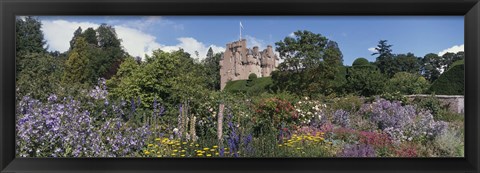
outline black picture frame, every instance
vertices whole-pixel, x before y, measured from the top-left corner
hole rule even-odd
[[[194,0],[83,0],[0,0],[1,28],[0,57],[0,169],[1,173],[20,172],[453,172],[479,172],[480,161],[479,126],[479,92],[480,24],[480,4],[478,0],[256,0],[206,0],[202,1]],[[411,158],[407,159],[395,158],[334,158],[302,159],[298,158],[286,159],[274,159],[270,158],[260,159],[245,158],[197,159],[108,158],[15,158],[15,15],[411,15],[459,15],[465,17],[465,85],[465,158]]]

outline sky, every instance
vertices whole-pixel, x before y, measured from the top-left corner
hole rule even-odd
[[[90,27],[97,28],[100,24],[105,23],[114,27],[118,36],[122,41],[122,46],[130,55],[142,57],[146,54],[150,55],[153,50],[160,49],[167,51],[177,50],[181,48],[195,57],[195,50],[199,53],[198,59],[204,59],[210,46],[215,53],[224,51],[227,43],[238,40],[240,36],[240,21],[243,25],[242,38],[247,39],[247,47],[257,46],[262,49],[271,44],[275,49],[275,42],[281,41],[286,37],[292,36],[293,32],[300,30],[308,30],[314,33],[320,34],[338,43],[344,59],[344,65],[350,65],[357,58],[362,57],[374,62],[376,57],[371,55],[380,40],[388,40],[394,54],[406,53],[410,52],[422,57],[429,53],[436,53],[441,55],[447,52],[453,52],[464,51],[464,16],[458,16],[38,16],[42,23],[42,29],[49,50],[63,52],[68,50],[69,44],[75,30],[80,27],[84,30]]]

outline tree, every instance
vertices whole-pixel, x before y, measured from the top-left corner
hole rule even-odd
[[[98,35],[98,45],[102,48],[116,47],[120,47],[121,45],[121,40],[117,38],[117,36],[114,28],[113,27],[106,24],[101,24],[97,29],[96,31]]]
[[[441,74],[439,78],[433,82],[430,88],[430,91],[436,94],[449,95],[464,95],[465,93],[465,77],[464,79],[465,71],[465,66],[462,60],[459,60],[458,63],[456,62],[452,64],[456,64],[453,66],[445,72]]]
[[[83,33],[82,35],[88,43],[94,45],[98,46],[97,32],[92,28],[87,28]]]
[[[16,17],[16,40],[15,44],[16,48],[16,77],[23,69],[23,64],[24,59],[37,57],[39,56],[32,56],[27,54],[36,53],[42,54],[46,52],[44,36],[41,30],[41,22],[37,19],[29,16],[24,18]]]
[[[393,62],[393,56],[391,47],[394,45],[391,45],[387,44],[387,40],[380,40],[379,43],[375,49],[377,51],[371,55],[378,55],[377,59],[376,57],[375,65],[380,69],[381,73],[387,74],[390,78],[391,75],[392,77],[394,73],[392,68]]]
[[[202,64],[204,68],[204,72],[206,79],[206,83],[207,87],[211,90],[220,90],[220,68],[221,68],[220,64],[220,60],[223,55],[223,53],[218,53],[214,54],[212,49],[210,48],[207,53],[206,58],[202,61],[201,65]]]
[[[82,33],[82,28],[80,27],[78,27],[77,30],[74,31],[74,35],[71,40],[70,43],[70,50],[73,49],[73,48],[75,44],[75,41],[79,38],[77,37],[81,37]]]
[[[424,94],[428,89],[430,85],[428,81],[423,77],[420,75],[416,73],[402,72],[398,72],[392,77],[394,78],[389,79],[388,84],[387,90],[392,93],[394,92],[398,92],[402,94]]]
[[[436,80],[440,75],[441,74],[442,64],[440,56],[437,55],[439,54],[430,53],[426,55],[425,55],[422,60],[421,63],[421,73],[428,81],[432,82]]]
[[[43,53],[47,51],[44,47],[46,43],[44,39],[44,36],[41,30],[41,25],[42,25],[40,21],[33,17],[29,16],[24,18],[23,19],[19,18],[16,19],[16,51],[17,53],[21,52],[26,53]]]
[[[88,66],[89,62],[89,59],[87,49],[88,45],[83,37],[80,37],[75,40],[75,44],[72,50],[69,54],[68,58],[65,64],[65,71],[62,79],[63,83],[84,83],[88,81],[88,78],[90,74]]]
[[[412,53],[409,53],[405,54],[398,54],[394,56],[393,62],[391,69],[392,69],[391,72],[393,72],[395,74],[399,72],[418,73],[420,72],[421,64],[421,58],[417,57]]]
[[[197,95],[204,93],[206,87],[204,82],[205,78],[203,75],[200,75],[202,68],[200,64],[195,64],[190,55],[182,50],[176,51],[170,53],[159,50],[154,51],[152,56],[147,56],[145,62],[141,64],[137,64],[132,58],[129,58],[121,64],[119,69],[114,77],[106,82],[111,91],[109,96],[113,99],[123,99],[127,100],[140,98],[143,101],[141,107],[151,107],[155,98],[171,107],[188,100],[192,100],[195,98],[202,98]]]
[[[59,86],[62,73],[63,69],[61,62],[58,58],[53,57],[46,53],[30,53],[25,55],[25,59],[22,63],[23,70],[18,74],[18,78],[16,82],[17,90],[17,99],[21,99],[23,96],[27,95],[35,99],[42,100],[46,100]]]
[[[356,94],[364,96],[371,96],[380,94],[384,93],[385,85],[387,79],[384,74],[383,74],[377,69],[373,67],[375,66],[369,67],[361,66],[359,67],[352,67],[348,69],[347,74],[347,82],[345,86],[347,92]]]
[[[300,95],[309,95],[317,93],[328,94],[332,92],[333,85],[333,81],[339,69],[338,67],[341,63],[342,59],[342,54],[338,48],[337,43],[329,40],[324,36],[304,30],[294,32],[295,37],[285,37],[284,40],[276,43],[276,50],[280,53],[280,57],[285,61],[278,65],[278,70],[272,73],[272,77],[275,86],[282,90],[287,90]]]
[[[353,63],[352,64],[353,67],[370,66],[371,66],[370,62],[366,59],[362,57],[360,58],[355,59]]]

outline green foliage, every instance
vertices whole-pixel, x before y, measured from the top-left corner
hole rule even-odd
[[[330,106],[331,106],[332,110],[339,110],[341,109],[352,113],[358,111],[363,103],[363,100],[358,96],[352,95],[348,95],[344,97],[335,98]]]
[[[415,74],[419,72],[421,63],[421,58],[417,57],[412,53],[409,53],[405,54],[399,54],[394,56],[394,62],[392,67],[392,73],[395,74],[399,72],[406,72],[413,73]]]
[[[264,77],[262,78],[257,78],[250,80],[241,80],[231,81],[227,82],[227,83],[224,89],[227,92],[239,93],[243,93],[249,95],[257,95],[260,93],[267,92],[269,88],[272,84],[272,78],[270,77]]]
[[[75,41],[75,45],[71,52],[70,52],[67,60],[65,63],[65,71],[62,80],[63,83],[67,83],[71,84],[76,83],[83,83],[87,82],[89,73],[90,73],[89,68],[87,68],[90,60],[89,59],[87,49],[88,46],[84,38],[80,37]]]
[[[221,68],[219,63],[221,58],[224,54],[220,53],[213,54],[213,50],[210,48],[207,54],[206,59],[202,60],[203,67],[205,72],[204,73],[207,86],[210,90],[220,90],[220,68]]]
[[[440,95],[464,95],[464,89],[465,81],[464,77],[465,71],[464,64],[457,64],[449,69],[445,72],[431,85],[430,90],[430,91]]]
[[[44,47],[46,43],[44,39],[44,36],[41,30],[41,22],[37,19],[29,16],[22,19],[18,17],[16,19],[16,36],[15,40],[16,52],[16,77],[24,69],[22,64],[25,57],[32,57],[26,54],[33,53],[46,53],[46,49]]]
[[[255,125],[255,134],[258,136],[263,134],[269,131],[275,131],[281,128],[292,128],[291,125],[295,125],[297,122],[299,117],[294,107],[289,101],[276,98],[267,98],[262,100],[255,107],[256,112],[255,117],[252,117],[252,121]]]
[[[398,101],[402,102],[402,105],[404,105],[408,104],[408,100],[406,96],[398,91],[394,92],[386,92],[380,95],[380,97],[385,99],[389,101]]]
[[[352,64],[352,66],[356,67],[363,66],[367,66],[371,65],[369,61],[367,59],[363,58],[357,58],[357,60],[356,58]]]
[[[252,80],[257,78],[257,75],[255,73],[251,73],[248,77],[249,80]]]
[[[23,61],[19,65],[23,70],[18,74],[18,78],[16,83],[17,89],[17,99],[21,99],[23,96],[28,95],[35,99],[42,100],[46,100],[50,94],[54,93],[57,88],[59,87],[62,71],[63,66],[59,60],[47,54],[41,53],[31,53],[24,55]]]
[[[443,108],[442,108],[440,100],[437,98],[436,98],[434,94],[433,94],[428,97],[422,98],[417,98],[412,101],[417,105],[417,107],[421,109],[428,110],[435,116],[439,114],[441,112]]]
[[[393,76],[394,72],[393,71],[393,63],[394,65],[393,58],[392,49],[390,48],[394,45],[389,45],[387,42],[387,40],[380,40],[376,48],[374,49],[378,52],[376,52],[371,55],[378,55],[375,62],[376,66],[379,68],[380,72],[387,75],[388,76]]]
[[[294,33],[295,37],[285,37],[285,39],[276,43],[276,50],[280,53],[280,57],[284,60],[272,74],[273,84],[277,89],[289,91],[301,95],[311,95],[317,93],[328,94],[333,92],[333,82],[337,73],[338,69],[337,67],[342,63],[342,55],[336,43],[319,34],[316,34],[309,31],[296,31]]]
[[[353,67],[348,69],[347,82],[345,87],[349,93],[353,93],[358,94],[362,96],[370,96],[377,95],[383,93],[385,87],[386,77],[377,70],[376,69],[362,68],[355,68]]]
[[[130,58],[121,65],[115,77],[107,82],[110,89],[111,87],[110,97],[117,99],[128,99],[140,97],[142,101],[142,107],[151,107],[155,97],[161,102],[168,104],[169,106],[173,106],[187,100],[193,100],[202,96],[205,91],[204,76],[198,75],[201,69],[199,64],[195,64],[189,54],[181,50],[170,53],[164,52],[160,50],[156,50],[151,57],[147,57],[144,63],[138,65]]]
[[[440,75],[440,70],[442,66],[441,58],[437,55],[439,54],[430,53],[426,55],[425,55],[421,63],[422,63],[421,70],[423,72],[423,76],[431,82],[435,81]]]
[[[421,94],[426,92],[427,91],[430,84],[429,83],[426,79],[418,74],[414,74],[406,72],[398,72],[392,77],[394,78],[389,79],[387,86],[387,91],[392,92],[399,92],[402,94],[410,95],[413,94]]]

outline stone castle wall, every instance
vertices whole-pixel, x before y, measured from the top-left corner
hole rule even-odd
[[[256,46],[251,49],[247,48],[246,39],[241,40],[226,44],[226,49],[220,61],[221,91],[226,86],[227,81],[243,80],[248,79],[248,76],[253,73],[257,75],[257,77],[265,77],[270,76],[271,72],[277,67],[278,57],[274,53],[272,48],[270,45],[262,51]]]

